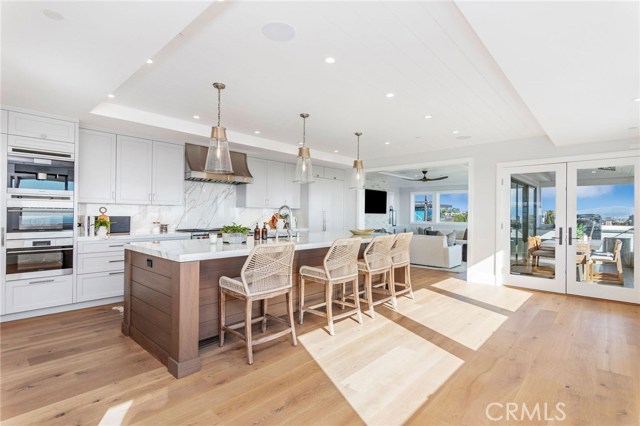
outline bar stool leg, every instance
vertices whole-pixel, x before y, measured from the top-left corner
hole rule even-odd
[[[362,317],[360,303],[358,291],[358,280],[357,278],[352,281],[352,290],[357,312],[357,319],[359,323],[359,324],[363,324],[363,319]]]
[[[392,267],[388,269],[389,281],[389,287],[391,295],[392,308],[397,311],[397,300],[395,292],[395,275],[393,267]]]
[[[407,264],[405,267],[405,281],[409,287],[409,292],[411,300],[412,299],[414,299],[414,296],[412,288],[410,273],[410,264]]]
[[[327,284],[325,288],[326,290],[326,312],[328,324],[329,334],[333,336],[334,332],[332,310],[333,284]]]
[[[372,277],[370,273],[366,273],[365,278],[365,290],[367,294],[367,299],[369,307],[369,313],[371,317],[371,318],[375,318],[375,314],[373,302],[372,289]]]
[[[342,302],[340,307],[342,311],[343,310],[345,309],[345,304],[344,306],[345,301],[346,283],[342,283],[342,285],[341,302]]]
[[[292,293],[291,291],[287,293],[286,294],[287,304],[287,308],[289,321],[289,325],[291,329],[291,341],[293,346],[297,346],[297,341],[294,322],[293,307],[292,297]]]
[[[246,299],[245,304],[245,339],[248,364],[253,364],[252,343],[252,333],[251,326],[252,326],[251,322],[252,318],[252,302],[250,299]]]
[[[267,299],[263,299],[262,302],[262,316],[264,317],[262,323],[261,329],[262,333],[266,333],[267,321],[267,316],[266,318],[268,304]]]
[[[304,306],[305,284],[305,280],[301,275],[300,280],[300,285],[299,306],[299,324],[303,325]]]
[[[225,295],[220,288],[219,293],[219,346],[222,347],[224,346],[225,330],[224,332],[225,320]]]

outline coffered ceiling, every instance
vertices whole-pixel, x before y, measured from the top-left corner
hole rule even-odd
[[[294,152],[302,134],[300,112],[308,112],[307,140],[316,158],[347,165],[356,153],[354,131],[363,131],[361,155],[365,160],[410,152],[416,153],[510,140],[549,136],[556,145],[637,137],[639,103],[631,100],[640,96],[638,78],[638,18],[636,2],[571,2],[572,6],[551,2],[470,2],[435,1],[416,2],[2,2],[2,103],[79,117],[83,123],[104,127],[148,130],[203,143],[216,115],[216,95],[210,84],[219,80],[228,86],[222,94],[222,119],[236,148],[250,150],[268,149],[279,152]],[[43,15],[45,8],[60,13],[65,19],[55,21]],[[294,36],[289,41],[273,41],[279,36]],[[272,31],[269,39],[263,30],[267,23]],[[585,19],[593,25],[575,23]]]

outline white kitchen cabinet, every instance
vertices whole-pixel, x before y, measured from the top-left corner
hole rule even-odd
[[[79,202],[90,203],[116,203],[116,179],[117,145],[116,135],[108,133],[84,129],[80,129],[79,141],[78,170],[78,180],[77,185]]]
[[[324,178],[324,167],[313,165],[312,172],[314,173],[312,173],[315,178]]]
[[[308,208],[309,228],[310,232],[333,231],[343,231],[344,227],[343,208],[344,184],[342,181],[323,179],[319,179],[313,184],[309,185],[308,192]]]
[[[254,179],[253,183],[239,186],[236,194],[238,207],[267,208],[278,208],[285,204],[297,209],[300,205],[300,185],[292,183],[295,172],[295,165],[286,164],[281,162],[259,159],[248,157],[247,160],[248,167]],[[289,182],[293,185],[297,186],[289,186]],[[293,172],[290,171],[293,166]]]
[[[152,195],[153,141],[150,140],[117,135],[116,194],[116,202],[124,204],[151,204]]]
[[[23,280],[7,281],[4,286],[5,292],[5,307],[4,314],[9,314],[38,309],[69,304],[73,303],[73,279],[72,275],[27,279]]]
[[[78,254],[78,258],[77,273],[80,274],[99,272],[122,271],[124,264],[124,252],[120,253],[111,254],[103,253],[82,253]]]
[[[75,143],[75,131],[76,123],[69,121],[61,120],[24,113],[8,111],[8,134],[72,143]]]
[[[153,141],[153,148],[152,185],[152,204],[169,205],[183,205],[184,183],[184,148],[182,145]]]
[[[324,169],[324,178],[327,179],[337,180],[344,181],[345,179],[345,171],[341,169],[337,169],[326,167]]]
[[[124,288],[124,271],[113,271],[109,272],[103,272],[78,275],[76,283],[76,302],[82,302],[113,297],[122,296]]]
[[[8,112],[5,110],[0,110],[0,133],[3,134],[7,134],[8,116]]]
[[[295,175],[296,165],[292,164],[285,164],[284,171],[284,204],[285,204],[292,208],[300,208],[301,203],[300,199],[301,189],[301,184],[293,182]]]

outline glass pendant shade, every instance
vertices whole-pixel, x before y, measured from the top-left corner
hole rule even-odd
[[[365,171],[364,166],[362,160],[354,160],[353,168],[351,173],[349,189],[365,189]]]
[[[226,138],[226,129],[222,127],[212,127],[212,133],[211,137],[205,165],[205,171],[212,173],[217,173],[226,174],[233,173],[233,169],[230,154],[229,144]]]
[[[293,182],[296,183],[307,184],[314,183],[313,176],[312,165],[310,155],[310,149],[302,146],[299,150],[298,156],[296,164],[296,168],[295,177]]]
[[[300,115],[303,119],[303,139],[302,146],[298,150],[298,156],[297,158],[295,176],[293,181],[294,183],[307,184],[314,183],[311,159],[310,154],[310,149],[306,145],[306,119],[310,115],[306,113],[301,113]]]

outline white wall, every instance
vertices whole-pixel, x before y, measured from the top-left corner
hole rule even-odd
[[[557,147],[544,137],[525,140],[500,142],[493,144],[473,146],[463,149],[447,149],[425,153],[408,153],[398,157],[367,160],[369,170],[380,169],[417,164],[421,165],[443,161],[468,158],[471,160],[469,198],[470,207],[469,254],[468,280],[478,282],[495,283],[496,233],[496,219],[497,165],[501,162],[562,157],[574,157],[587,154],[608,153],[616,151],[627,151],[634,147],[637,152],[637,139]]]

